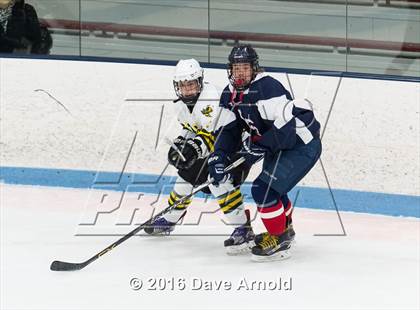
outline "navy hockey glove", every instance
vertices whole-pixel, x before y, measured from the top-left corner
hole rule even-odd
[[[170,164],[174,166],[178,169],[188,169],[192,167],[195,163],[202,155],[201,145],[201,141],[194,139],[186,139],[180,136],[174,140],[173,145],[170,149],[168,153],[168,160]]]
[[[225,164],[226,160],[226,156],[216,153],[214,153],[209,156],[208,161],[209,180],[213,185],[218,186],[223,183],[224,183],[231,178],[230,174],[225,172],[226,165]]]
[[[250,137],[243,141],[243,146],[240,152],[240,154],[244,157],[245,161],[244,164],[250,167],[262,159],[263,159],[267,150],[265,148],[258,145],[253,142],[252,141],[251,137]]]

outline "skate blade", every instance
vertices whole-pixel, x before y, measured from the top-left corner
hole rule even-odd
[[[157,232],[146,233],[150,236],[157,237],[163,237],[170,236],[172,232],[173,231],[155,231]]]
[[[253,254],[250,259],[254,262],[267,262],[276,261],[285,260],[291,257],[291,253],[292,254],[290,249],[286,250],[277,252],[272,255],[268,256],[262,256]]]
[[[241,244],[242,245],[232,246],[226,247],[226,254],[231,256],[242,255],[247,254],[251,252],[251,248],[255,246],[255,242],[253,241],[250,242]]]

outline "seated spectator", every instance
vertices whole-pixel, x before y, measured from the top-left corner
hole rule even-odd
[[[40,25],[36,12],[33,6],[26,4],[24,0],[0,0],[0,53],[16,53],[49,54],[52,44],[52,39],[51,35],[46,27]]]

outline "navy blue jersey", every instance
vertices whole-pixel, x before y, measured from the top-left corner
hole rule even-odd
[[[268,75],[259,73],[248,89],[239,93],[235,91],[231,85],[226,86],[220,99],[220,106],[224,108],[218,126],[218,138],[214,149],[229,154],[236,152],[243,132],[246,131],[251,135],[253,142],[265,148],[271,153],[275,153],[281,150],[292,149],[298,144],[307,144],[315,137],[319,137],[320,124],[315,118],[308,100],[294,100],[288,91],[279,81]]]

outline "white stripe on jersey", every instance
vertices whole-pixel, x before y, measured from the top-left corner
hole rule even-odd
[[[311,132],[301,120],[297,117],[295,118],[296,122],[296,133],[306,145],[307,144],[314,138]],[[305,110],[313,111],[312,103],[309,100],[305,99],[297,99],[293,101],[294,106],[298,108],[307,109]]]
[[[289,100],[287,99],[286,95],[284,95],[279,97],[275,97],[265,100],[259,100],[256,104],[258,108],[258,110],[262,118],[268,120],[273,121],[283,114],[282,112],[286,106]]]
[[[279,107],[277,116],[274,122],[274,126],[279,129],[281,128],[289,122],[294,118],[293,114],[293,110],[294,104],[293,106],[293,101],[288,101],[286,105],[283,105],[283,107]],[[284,95],[283,97],[287,99]]]
[[[293,107],[293,101],[288,100],[285,94],[284,96],[271,98],[267,100],[261,100],[256,103],[259,112],[262,118],[270,121],[274,121],[274,125],[279,129],[283,127],[287,123],[293,119],[293,113],[292,115]]]
[[[312,110],[312,106],[310,102],[304,99],[300,99],[289,101],[285,95],[284,96],[271,98],[267,100],[261,100],[257,102],[258,110],[262,118],[270,121],[274,121],[274,126],[279,129],[281,128],[294,118],[293,113],[293,107],[304,108],[302,109]],[[296,124],[296,133],[302,140],[306,144],[310,142],[314,138],[311,132],[301,120],[297,117],[295,118]]]
[[[296,121],[296,133],[302,140],[305,144],[308,144],[314,138],[311,132],[310,131],[300,119],[296,117],[295,119]]]
[[[309,100],[305,99],[300,99],[302,98],[293,100],[293,103],[295,107],[304,109],[308,110],[313,111],[312,103]]]

